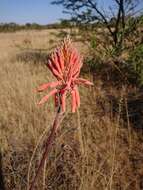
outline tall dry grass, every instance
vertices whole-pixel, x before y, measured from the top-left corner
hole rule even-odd
[[[36,189],[40,190],[44,189],[53,190],[137,190],[143,189],[142,176],[143,178],[143,171],[142,167],[143,159],[142,153],[143,149],[141,137],[132,129],[123,122],[119,113],[116,117],[112,110],[112,101],[106,97],[106,93],[101,84],[96,82],[95,87],[90,89],[80,87],[81,101],[81,108],[76,114],[72,114],[69,107],[58,133],[50,155],[46,163],[45,168],[40,177]],[[50,81],[52,76],[44,65],[40,64],[26,63],[15,59],[16,55],[20,50],[15,46],[15,42],[21,45],[27,36],[27,32],[21,32],[14,34],[0,34],[0,49],[1,51],[0,58],[0,148],[2,159],[2,165],[5,187],[6,190],[26,190],[27,182],[27,175],[30,161],[32,154],[40,136],[43,134],[44,130],[49,130],[54,116],[54,110],[51,99],[45,106],[37,107],[36,103],[40,98],[41,95],[37,94],[35,90],[38,85],[46,81]],[[41,48],[45,46],[50,49],[49,38],[48,33],[42,32],[29,33],[30,38],[33,48],[37,47]],[[38,145],[35,155],[34,155],[30,171],[30,180],[35,172],[42,154],[44,139]],[[91,79],[93,77],[89,74],[85,76]],[[122,101],[122,92],[119,99]]]

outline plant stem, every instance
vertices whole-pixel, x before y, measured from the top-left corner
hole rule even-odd
[[[61,108],[59,105],[59,107],[56,114],[53,124],[53,127],[52,127],[50,135],[47,137],[45,150],[42,157],[39,165],[35,176],[33,180],[29,189],[29,190],[33,190],[34,186],[36,182],[40,172],[44,165],[45,161],[47,158],[49,152],[52,145],[52,143],[55,137],[57,129],[58,128],[60,124],[61,112]]]

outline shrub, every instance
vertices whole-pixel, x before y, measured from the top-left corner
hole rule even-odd
[[[136,76],[137,78],[136,77],[137,83],[140,87],[141,86],[143,85],[143,44],[141,44],[137,46],[130,54],[128,61],[128,67],[130,67],[132,71]]]

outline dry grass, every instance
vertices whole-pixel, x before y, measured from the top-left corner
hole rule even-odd
[[[91,89],[80,88],[82,104],[78,114],[74,114],[70,113],[70,108],[63,121],[52,150],[44,170],[38,183],[37,190],[53,190],[138,190],[143,189],[142,176],[143,178],[143,168],[142,170],[143,158],[142,154],[143,148],[142,139],[140,135],[132,129],[128,122],[128,129],[125,123],[123,123],[119,114],[116,118],[112,112],[112,106],[106,97],[105,90],[100,87],[100,83]],[[35,92],[35,88],[40,84],[46,81],[50,81],[52,77],[44,65],[27,64],[21,61],[15,60],[15,55],[21,51],[17,45],[23,46],[24,40],[28,38],[32,48],[41,48],[50,50],[51,45],[49,40],[53,38],[49,31],[29,32],[20,32],[12,34],[0,34],[0,79],[1,83],[0,98],[0,146],[2,157],[2,166],[5,185],[6,190],[26,190],[27,182],[27,175],[29,163],[32,153],[40,136],[46,128],[50,129],[54,115],[54,109],[52,104],[52,100],[46,105],[39,108],[36,103],[41,97]],[[38,147],[32,163],[32,167],[30,176],[30,180],[35,171],[41,156],[43,140]],[[87,77],[92,78],[89,74]],[[122,92],[120,97],[122,100]]]

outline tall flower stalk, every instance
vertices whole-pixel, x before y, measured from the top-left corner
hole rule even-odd
[[[69,37],[65,38],[61,45],[52,53],[48,61],[47,66],[50,70],[56,79],[54,82],[50,82],[43,84],[36,89],[40,92],[41,92],[50,88],[52,88],[52,89],[47,95],[42,98],[38,105],[40,105],[48,101],[49,97],[54,96],[55,106],[57,110],[57,111],[53,124],[50,135],[47,137],[45,149],[43,154],[39,165],[35,176],[33,180],[29,189],[29,190],[33,190],[34,186],[36,182],[40,172],[44,165],[45,161],[46,160],[50,150],[58,128],[60,124],[60,122],[64,112],[66,111],[66,100],[68,95],[71,95],[72,100],[71,103],[71,109],[73,113],[79,108],[80,104],[80,98],[78,88],[79,85],[83,85],[87,86],[89,85],[93,85],[93,83],[85,79],[79,77],[80,71],[83,63],[81,57],[77,51],[74,47],[70,39]]]
[[[53,140],[54,141],[56,134],[57,128],[59,127],[60,123],[61,119],[62,121],[62,115],[61,108],[60,106],[57,110],[57,111],[53,124],[50,134],[47,138],[45,146],[45,149],[41,159],[40,163],[36,172],[36,174],[33,180],[29,189],[30,190],[34,189],[34,186],[36,182],[38,177],[41,170],[44,166],[44,164],[47,158],[52,145]]]

